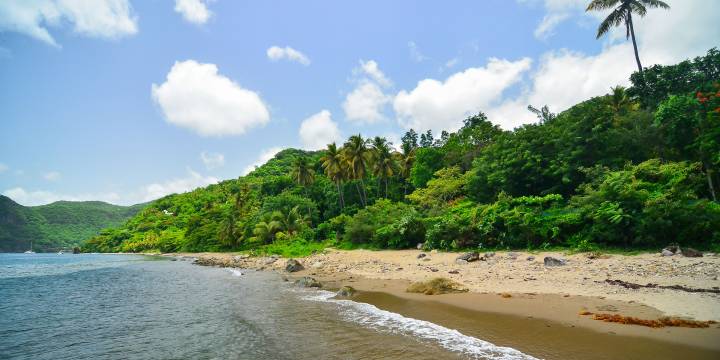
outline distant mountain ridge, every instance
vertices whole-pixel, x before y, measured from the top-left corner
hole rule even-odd
[[[97,201],[74,202],[70,201],[60,201],[45,205],[28,207],[19,204],[7,197],[0,195],[0,252],[22,252],[28,250],[32,241],[34,250],[38,252],[47,251],[54,251],[59,248],[69,248],[74,247],[108,227],[117,227],[140,211],[147,204],[141,204],[130,206],[120,206]]]

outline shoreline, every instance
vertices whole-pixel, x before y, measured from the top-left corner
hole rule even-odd
[[[359,300],[376,305],[372,300],[383,296],[367,294],[386,294],[402,301],[409,301],[421,307],[450,307],[454,313],[466,311],[479,316],[496,315],[524,320],[529,323],[541,322],[557,334],[568,330],[585,331],[604,337],[638,338],[649,341],[720,352],[720,326],[715,323],[704,329],[668,327],[656,328],[603,322],[578,314],[583,310],[652,319],[664,316],[673,316],[697,320],[715,320],[720,318],[720,294],[695,293],[653,288],[630,289],[605,283],[604,279],[609,278],[643,284],[680,285],[696,288],[710,288],[720,285],[716,276],[720,269],[720,258],[716,256],[667,259],[655,254],[613,255],[606,259],[587,259],[584,254],[566,255],[556,252],[533,254],[518,252],[499,252],[488,260],[459,265],[453,262],[458,253],[426,253],[425,258],[419,258],[420,250],[348,251],[329,249],[325,252],[299,259],[306,269],[289,274],[283,270],[287,259],[276,257],[251,257],[236,253],[188,253],[166,254],[161,256],[198,258],[201,265],[241,268],[277,272],[291,277],[312,276],[321,282],[326,289],[337,289],[347,284],[359,291]],[[405,289],[411,282],[426,280],[434,277],[446,277],[465,285],[471,292],[458,294],[428,295],[406,293]],[[568,261],[567,266],[547,268],[541,263],[544,256],[562,257]],[[612,268],[637,269],[632,273],[617,271]],[[649,273],[649,269],[664,270],[675,270]],[[530,255],[540,260],[527,261]],[[457,270],[458,274],[450,274],[449,270]],[[401,306],[397,312],[404,313]]]

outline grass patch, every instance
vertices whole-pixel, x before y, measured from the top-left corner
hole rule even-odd
[[[436,278],[423,282],[417,282],[410,285],[406,290],[406,292],[415,293],[421,293],[427,295],[435,295],[453,293],[459,293],[468,292],[468,289],[458,283],[446,278]]]
[[[279,255],[286,258],[295,257],[303,257],[322,252],[324,249],[332,244],[324,242],[311,242],[303,240],[292,240],[294,241],[283,242],[279,242],[261,246],[251,250],[251,254],[258,256]]]

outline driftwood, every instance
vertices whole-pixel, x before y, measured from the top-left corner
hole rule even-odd
[[[606,279],[605,282],[611,285],[615,285],[630,289],[649,288],[653,288],[673,290],[695,293],[707,293],[720,294],[720,289],[716,288],[707,289],[699,288],[691,288],[680,285],[662,285],[650,283],[644,285],[617,280]]]

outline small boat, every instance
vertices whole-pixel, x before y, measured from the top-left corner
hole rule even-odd
[[[35,253],[32,249],[32,240],[30,243],[30,249],[24,252],[26,254],[35,254]]]

